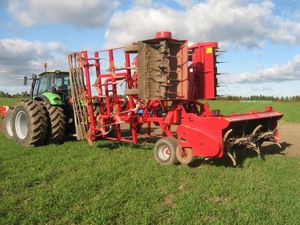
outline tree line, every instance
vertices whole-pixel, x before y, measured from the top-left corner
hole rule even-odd
[[[25,98],[29,96],[28,92],[25,91],[20,93],[14,94],[10,94],[3,91],[0,91],[0,97],[5,98],[3,97],[8,98]]]
[[[218,96],[217,99],[224,100],[231,100],[235,101],[246,100],[253,101],[251,100],[260,101],[290,101],[288,102],[296,101],[300,101],[300,96],[290,96],[282,97],[284,96],[278,97],[273,96],[257,95],[253,95],[251,96],[246,97],[244,96]]]

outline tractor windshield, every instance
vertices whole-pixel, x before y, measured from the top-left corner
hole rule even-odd
[[[58,90],[68,90],[69,92],[70,88],[70,84],[69,75],[68,73],[60,73],[62,74],[57,74],[55,77],[55,82],[54,80],[55,86]]]

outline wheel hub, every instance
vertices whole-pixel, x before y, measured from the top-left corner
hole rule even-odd
[[[19,111],[16,116],[15,123],[15,129],[17,134],[20,139],[25,139],[27,137],[29,129],[28,126],[28,119],[27,114],[23,111]]]
[[[171,154],[169,147],[167,145],[163,145],[159,148],[158,153],[159,157],[163,160],[165,161],[169,159],[170,157],[170,152]]]

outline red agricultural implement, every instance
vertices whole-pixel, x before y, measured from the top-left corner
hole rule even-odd
[[[236,154],[247,149],[253,149],[260,157],[260,148],[263,142],[268,141],[276,142],[278,138],[277,121],[283,115],[267,106],[264,112],[257,112],[253,111],[245,114],[222,115],[219,110],[210,110],[208,105],[201,103],[197,99],[212,99],[216,97],[217,76],[216,57],[218,50],[218,44],[214,42],[188,45],[188,41],[172,39],[170,32],[159,32],[154,39],[139,41],[131,46],[94,52],[91,56],[85,51],[69,53],[69,58],[71,89],[72,100],[77,140],[87,139],[90,143],[97,138],[126,142],[138,142],[139,137],[152,136],[157,133],[154,128],[161,131],[160,138],[155,145],[154,154],[157,161],[162,164],[180,163],[189,164],[194,157],[216,158],[227,154],[236,166]],[[119,60],[122,64],[118,65]]]
[[[6,114],[6,113],[9,108],[8,106],[0,106],[1,118],[4,118]]]

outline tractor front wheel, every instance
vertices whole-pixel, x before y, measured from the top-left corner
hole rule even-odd
[[[12,139],[14,135],[13,133],[12,126],[12,112],[9,108],[6,113],[3,121],[3,126],[4,134],[5,134],[7,138]]]
[[[16,140],[20,145],[27,146],[37,146],[45,144],[47,133],[47,119],[46,112],[43,107],[43,106],[40,102],[33,100],[24,100],[17,104],[13,112],[12,117],[12,128],[14,136]]]
[[[154,150],[154,155],[157,162],[164,165],[175,164],[179,163],[176,157],[177,139],[176,139],[172,137],[165,137],[160,139],[159,139],[155,145]]]

